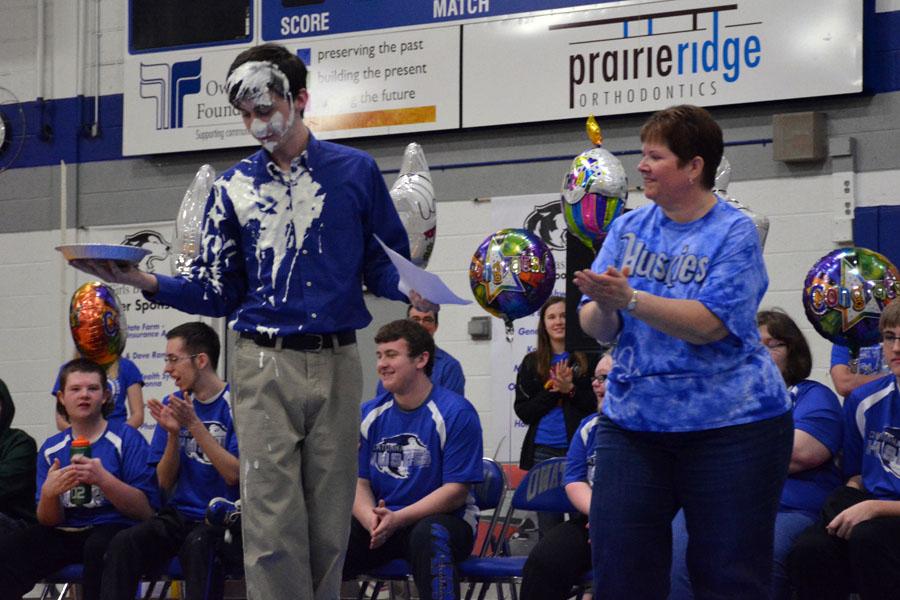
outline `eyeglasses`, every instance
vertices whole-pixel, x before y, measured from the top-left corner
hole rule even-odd
[[[882,340],[885,345],[889,347],[893,347],[896,341],[900,339],[900,337],[896,336],[893,332],[884,332],[882,335]]]
[[[424,317],[410,317],[411,320],[418,323],[435,324],[436,322],[434,318],[429,316]]]
[[[195,358],[199,354],[191,354],[193,355],[186,356],[166,355],[163,359],[164,363],[168,365],[173,365],[182,360]]]
[[[593,382],[600,383],[605,383],[608,379],[608,375],[598,375],[600,376],[595,376],[591,378],[592,383]]]
[[[787,344],[783,342],[774,339],[769,341],[764,344],[767,349],[772,350],[786,348]]]

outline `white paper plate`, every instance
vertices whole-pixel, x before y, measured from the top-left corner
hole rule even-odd
[[[148,249],[134,246],[113,244],[86,243],[57,246],[56,249],[62,253],[66,260],[85,259],[110,260],[137,263],[151,251]]]

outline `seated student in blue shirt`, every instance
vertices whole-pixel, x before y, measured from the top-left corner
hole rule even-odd
[[[788,560],[789,574],[799,600],[816,600],[845,599],[854,590],[863,600],[896,598],[900,589],[900,390],[900,343],[900,302],[894,301],[883,310],[879,321],[884,355],[891,372],[886,376],[856,388],[844,402],[845,429],[842,464],[846,485],[835,490],[826,501],[817,522],[797,538]]]
[[[775,600],[788,600],[792,597],[786,566],[787,558],[795,539],[808,527],[814,523],[823,504],[830,493],[841,485],[841,476],[835,460],[843,442],[843,416],[838,398],[828,387],[807,378],[811,372],[812,358],[807,341],[794,321],[781,310],[765,310],[757,313],[757,323],[761,340],[784,378],[793,403],[794,441],[788,475],[782,491],[775,523],[773,563],[773,592],[771,597]],[[688,533],[683,512],[679,512],[673,522],[673,548],[672,581],[669,600],[688,600],[694,598],[687,566]]]
[[[583,419],[571,441],[567,455],[564,478],[566,493],[570,501],[580,511],[578,515],[552,528],[540,540],[529,554],[524,567],[520,596],[522,600],[564,600],[571,596],[570,591],[591,567],[591,550],[589,540],[588,522],[595,463],[595,431],[606,390],[606,379],[613,366],[611,354],[606,354],[597,363],[592,380],[592,386],[597,402],[598,413],[591,414]]]
[[[840,396],[845,397],[858,387],[864,384],[884,377],[888,372],[880,344],[860,348],[858,359],[852,359],[850,347],[834,344],[832,347],[831,358],[830,375],[835,388]]]
[[[405,558],[411,565],[413,576],[421,598],[425,600],[459,598],[459,585],[455,564],[470,556],[479,514],[469,487],[482,480],[482,432],[478,416],[473,406],[462,396],[434,384],[429,378],[434,356],[434,340],[426,330],[409,320],[398,320],[385,325],[376,334],[378,374],[387,392],[363,404],[359,446],[358,475],[350,539],[344,567],[344,578],[350,578],[396,558]]]
[[[168,501],[160,513],[142,523],[117,534],[111,543],[103,575],[102,600],[117,600],[134,597],[142,574],[164,569],[172,557],[179,556],[186,583],[186,599],[191,600],[218,600],[224,593],[223,557],[241,562],[239,543],[227,547],[223,542],[224,531],[203,523],[206,507],[213,498],[223,497],[234,502],[239,496],[238,484],[239,472],[238,448],[232,415],[229,387],[216,373],[220,350],[219,337],[212,328],[202,322],[188,322],[167,331],[165,370],[180,390],[161,401],[151,399],[148,403],[151,413],[158,424],[151,443],[150,464],[155,466],[158,479]]]
[[[152,515],[158,494],[154,472],[148,465],[149,446],[139,432],[124,423],[107,423],[104,412],[109,409],[109,393],[105,369],[87,359],[75,359],[66,364],[61,371],[59,399],[71,427],[47,439],[38,451],[37,472],[37,524],[0,537],[0,600],[18,599],[44,577],[71,563],[84,563],[83,600],[98,600],[104,555],[110,541],[116,533]],[[74,438],[86,438],[90,443],[90,456],[71,456],[71,445]],[[80,485],[90,485],[90,494],[82,501],[73,502],[72,489]]]

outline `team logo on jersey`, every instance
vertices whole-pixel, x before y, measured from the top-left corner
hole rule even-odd
[[[874,440],[870,446],[880,460],[884,470],[890,473],[896,477],[900,478],[900,428],[894,427],[889,427],[877,434]]]
[[[371,452],[371,463],[379,472],[398,479],[407,479],[410,475],[411,469],[428,467],[431,463],[431,457],[426,445],[414,434],[404,433],[383,439],[374,445]]]
[[[202,449],[193,437],[187,430],[181,429],[181,439],[184,450],[187,457],[204,465],[211,465],[211,461],[206,457]],[[224,447],[226,436],[226,427],[221,423],[213,421],[211,422],[203,422],[209,432],[218,444]]]

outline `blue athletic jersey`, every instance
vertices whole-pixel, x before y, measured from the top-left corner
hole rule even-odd
[[[451,355],[440,348],[436,346],[433,370],[430,379],[434,384],[450,390],[462,396],[465,396],[464,390],[465,386],[465,379],[460,362]],[[386,392],[379,378],[376,388],[376,397]]]
[[[706,215],[690,223],[675,223],[655,204],[645,205],[616,219],[592,267],[593,272],[604,273],[608,266],[630,270],[629,282],[634,289],[667,298],[697,300],[721,320],[729,332],[721,341],[705,344],[693,344],[661,332],[626,311],[619,311],[622,327],[613,353],[614,365],[608,379],[603,413],[624,428],[642,431],[694,431],[748,423],[778,416],[790,410],[790,401],[781,374],[760,341],[755,315],[768,283],[758,236],[750,219],[720,199]],[[582,297],[582,306],[590,299]]]
[[[196,315],[231,316],[229,324],[235,331],[284,336],[300,333],[328,334],[364,328],[372,320],[363,300],[361,281],[376,295],[398,300],[407,299],[398,289],[399,275],[375,237],[408,258],[409,241],[374,158],[361,151],[311,137],[305,151],[293,161],[289,172],[282,171],[263,148],[217,177],[207,201],[199,256],[187,277],[157,276],[160,290],[147,298]]]
[[[181,428],[179,436],[179,468],[177,480],[168,503],[193,521],[203,521],[209,500],[216,497],[223,497],[233,501],[239,499],[239,485],[228,486],[186,428]],[[234,456],[238,457],[238,444],[234,425],[228,385],[213,399],[204,403],[193,397],[193,407],[198,417],[216,441]],[[163,457],[169,433],[163,428],[157,425],[152,439],[149,464],[155,467]],[[171,396],[165,396],[163,403],[168,404]]]
[[[567,453],[564,480],[565,485],[577,482],[586,482],[592,486],[594,478],[595,466],[595,437],[596,427],[599,421],[599,415],[594,413],[581,421],[571,442]]]
[[[483,480],[482,459],[483,455],[481,426],[476,410],[465,398],[434,384],[431,393],[424,403],[413,411],[406,411],[397,406],[391,393],[385,393],[363,404],[361,412],[358,476],[369,481],[376,501],[383,500],[389,509],[397,510],[415,503],[446,483],[477,483]],[[471,493],[465,504],[453,513],[475,528],[479,512]]]
[[[882,347],[880,343],[875,345],[860,348],[858,374],[869,374],[887,371],[885,363],[884,365]],[[849,365],[851,358],[850,347],[834,344],[832,345],[831,360],[831,367],[838,365]]]
[[[142,374],[135,363],[124,357],[119,357],[117,377],[108,377],[108,382],[114,406],[113,410],[107,417],[108,422],[124,422],[127,418],[127,389],[134,384],[144,385]],[[59,389],[59,376],[62,369],[62,365],[57,375],[51,394],[55,397]]]
[[[569,443],[567,436],[564,414],[562,407],[557,405],[541,418],[536,430],[534,443],[555,448],[567,448]],[[569,359],[569,352],[552,355],[550,368],[551,374],[554,374],[559,363]]]
[[[896,377],[892,373],[884,377],[858,387],[844,401],[845,433],[843,452],[843,466],[845,479],[861,474],[864,488],[878,499],[891,500],[900,500],[900,394],[898,390]]]
[[[802,510],[814,512],[819,511],[826,498],[833,490],[841,485],[841,475],[835,460],[843,444],[843,413],[838,397],[826,386],[811,380],[804,380],[789,389],[794,406],[793,415],[795,428],[811,435],[831,452],[833,458],[818,467],[789,475],[786,481],[781,495],[780,510]]]
[[[109,423],[103,435],[91,445],[91,458],[99,458],[106,470],[118,479],[144,492],[153,508],[158,506],[158,491],[155,470],[148,465],[149,447],[143,436],[135,429],[124,423]],[[121,514],[96,485],[92,485],[92,500],[84,506],[73,506],[70,500],[70,492],[66,492],[61,496],[64,510],[64,521],[57,527],[81,527],[111,523],[134,524],[135,520]],[[36,501],[40,500],[41,490],[54,459],[59,459],[61,468],[70,464],[72,433],[71,428],[49,437],[40,448],[37,465],[37,486]]]

